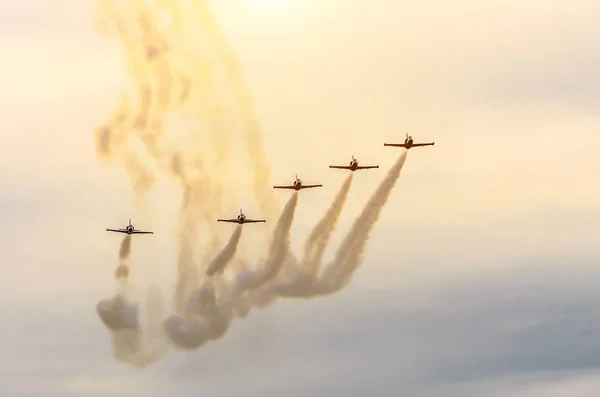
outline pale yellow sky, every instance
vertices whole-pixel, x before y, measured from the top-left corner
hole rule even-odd
[[[180,192],[175,181],[160,179],[144,210],[134,208],[132,189],[123,170],[103,165],[96,156],[93,132],[113,111],[127,80],[120,49],[97,34],[92,0],[21,0],[0,2],[0,123],[0,168],[2,235],[0,290],[7,356],[1,390],[46,394],[131,395],[235,395],[241,390],[250,395],[336,395],[485,396],[598,394],[598,383],[584,371],[599,366],[589,353],[596,347],[598,235],[600,220],[600,112],[600,1],[570,0],[213,0],[215,16],[239,57],[254,98],[275,183],[289,183],[296,173],[307,183],[323,183],[325,188],[301,192],[292,233],[293,249],[299,256],[306,236],[328,206],[347,174],[327,169],[328,164],[349,162],[351,155],[382,168],[357,174],[327,257],[332,257],[342,238],[402,149],[384,148],[383,142],[403,141],[405,131],[436,146],[411,150],[401,177],[372,234],[364,262],[347,289],[336,296],[305,302],[285,300],[235,323],[224,339],[192,354],[171,353],[155,366],[139,371],[113,362],[109,337],[93,309],[95,303],[115,292],[114,274],[120,237],[104,232],[105,227],[122,227],[130,216],[137,227],[154,230],[157,234],[134,239],[130,271],[136,287],[158,279],[168,299],[173,291],[176,250],[174,244]],[[228,201],[224,216],[235,216],[241,206],[249,216],[260,217],[245,171],[224,179]],[[246,225],[241,240],[249,248],[262,237],[259,225]],[[290,192],[275,192],[283,206]],[[233,227],[220,224],[225,239]]]
[[[349,226],[401,150],[383,147],[384,142],[401,141],[407,131],[418,140],[435,140],[436,147],[411,150],[400,180],[374,232],[366,263],[393,257],[401,247],[409,263],[436,262],[433,272],[443,266],[443,258],[464,258],[469,264],[487,255],[486,250],[513,258],[538,252],[591,251],[593,244],[587,219],[600,213],[599,115],[598,46],[600,6],[597,2],[537,1],[422,1],[346,1],[288,0],[277,6],[258,5],[260,1],[223,0],[214,4],[215,15],[242,62],[246,80],[254,95],[275,183],[286,183],[297,174],[306,182],[324,183],[325,188],[302,195],[293,232],[294,248],[299,250],[310,227],[318,220],[343,181],[344,174],[327,169],[328,164],[347,162],[353,153],[361,162],[380,164],[380,170],[357,175],[339,230]],[[30,0],[3,13],[0,89],[0,114],[3,124],[0,178],[15,191],[14,197],[47,195],[51,199],[26,221],[39,231],[30,238],[58,256],[57,246],[69,257],[65,236],[78,241],[72,265],[55,265],[62,271],[76,269],[73,282],[80,276],[92,284],[114,255],[115,239],[101,233],[105,227],[121,225],[133,212],[132,195],[124,173],[104,167],[96,159],[92,131],[113,109],[126,80],[119,49],[95,33],[93,7],[75,0],[56,0],[51,8],[46,2]],[[179,192],[167,181],[154,197],[152,226],[166,232],[140,244],[153,246],[165,256],[174,255],[171,237]],[[245,175],[236,175],[234,180],[226,181],[242,202],[230,204],[234,214],[240,206],[255,214],[255,205],[243,185]],[[88,275],[78,270],[86,252],[82,247],[92,247],[98,254]],[[368,282],[383,282],[380,271],[374,265],[363,271]],[[46,235],[56,220],[45,213],[59,214],[64,232]],[[37,263],[44,254],[44,248],[21,257]],[[447,254],[436,253],[431,247],[443,247]],[[582,219],[582,225],[564,219]]]

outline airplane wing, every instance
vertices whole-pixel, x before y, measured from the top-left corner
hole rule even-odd
[[[132,230],[132,234],[153,234],[153,232],[142,231],[138,230],[134,230],[133,232]]]
[[[301,189],[310,188],[322,187],[323,185],[321,184],[317,184],[319,185],[303,185],[299,188]]]
[[[290,185],[288,186],[279,186],[275,185],[277,186],[272,186],[276,189],[295,189],[295,187]]]
[[[384,146],[399,147],[406,147],[406,145],[402,143],[403,144],[394,144],[384,143]],[[413,146],[415,146],[414,143]]]
[[[107,227],[106,231],[121,233],[126,233],[128,232],[124,229],[108,229]]]
[[[345,169],[349,170],[352,168],[349,166],[331,166],[330,164],[329,168],[338,169]]]
[[[243,222],[246,223],[263,223],[267,221],[265,220],[257,220],[247,219]]]
[[[217,219],[218,222],[224,222],[235,223],[239,223],[237,218],[233,219]]]
[[[362,169],[372,169],[379,168],[379,166],[359,166],[355,169],[359,170]]]
[[[415,143],[411,146],[415,147],[426,146],[430,146],[434,145],[434,142],[430,142],[432,143]]]

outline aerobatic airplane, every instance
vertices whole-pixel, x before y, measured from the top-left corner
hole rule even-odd
[[[299,179],[297,175],[296,174],[296,178],[293,184],[294,185],[279,186],[277,185],[273,187],[276,189],[293,189],[297,191],[302,190],[300,189],[313,188],[320,187],[324,186],[322,184],[312,185],[303,185],[301,180]]]
[[[136,230],[132,224],[131,223],[131,219],[129,219],[129,224],[123,229],[106,229],[106,231],[121,233],[130,234],[128,235],[135,234],[153,234],[153,232],[144,231]]]
[[[378,165],[374,166],[359,166],[358,161],[352,155],[352,160],[348,166],[334,166],[330,165],[329,168],[338,169],[343,169],[353,171],[364,169],[370,169],[379,168],[379,166]]]
[[[243,213],[242,209],[240,209],[240,214],[236,217],[238,218],[226,219],[219,219],[216,221],[221,222],[225,222],[242,224],[247,223],[263,223],[267,221],[265,220],[258,220],[248,219]]]
[[[405,140],[403,144],[392,144],[384,143],[384,146],[399,147],[403,147],[407,149],[410,149],[411,147],[430,146],[434,145],[435,142],[423,143],[415,143],[413,142],[413,138],[407,134]]]

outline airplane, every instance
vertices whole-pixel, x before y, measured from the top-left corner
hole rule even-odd
[[[360,166],[358,165],[358,161],[352,155],[352,160],[348,166],[334,166],[330,165],[329,168],[339,169],[343,169],[353,171],[364,169],[370,169],[379,168],[379,166]]]
[[[242,224],[247,223],[263,223],[267,221],[265,220],[258,220],[248,219],[243,213],[242,209],[240,209],[240,214],[236,217],[238,218],[228,219],[217,219],[218,222],[225,222]]]
[[[409,149],[412,147],[428,146],[432,146],[436,142],[422,143],[413,143],[413,138],[407,134],[406,133],[406,138],[403,144],[392,144],[384,143],[384,146],[401,147],[405,147],[403,148]]]
[[[135,234],[153,234],[153,232],[151,232],[136,230],[132,224],[131,223],[131,219],[129,219],[129,224],[123,229],[106,229],[106,231],[121,233],[130,234],[128,235]]]
[[[294,185],[280,186],[277,185],[273,186],[276,189],[293,189],[297,191],[302,190],[300,189],[313,188],[320,187],[324,186],[322,184],[314,185],[303,185],[301,180],[299,179],[297,175],[296,174],[296,178],[293,184]]]

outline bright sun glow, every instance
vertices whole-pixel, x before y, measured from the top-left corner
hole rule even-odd
[[[250,6],[259,12],[264,13],[276,13],[283,10],[287,6],[291,0],[247,0]]]

